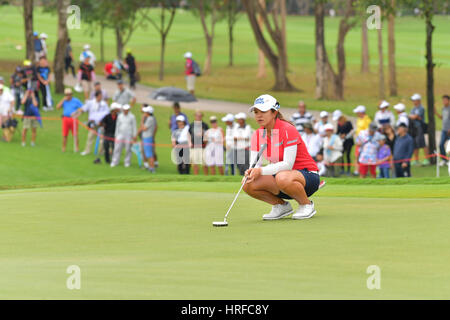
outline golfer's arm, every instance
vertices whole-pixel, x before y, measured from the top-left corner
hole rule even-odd
[[[293,146],[286,147],[284,150],[283,161],[281,161],[277,163],[270,164],[263,167],[262,168],[262,175],[273,175],[281,171],[290,170],[292,170],[293,167],[295,162],[297,151],[297,145],[291,145]]]

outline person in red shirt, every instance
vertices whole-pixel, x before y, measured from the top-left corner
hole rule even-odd
[[[280,106],[276,99],[269,95],[262,95],[256,99],[254,104],[248,112],[254,112],[255,119],[261,127],[253,134],[251,143],[251,164],[255,161],[262,145],[267,144],[267,148],[262,155],[271,163],[265,166],[258,165],[253,168],[248,169],[245,174],[247,180],[243,190],[249,195],[257,199],[273,205],[271,212],[263,216],[263,220],[276,220],[294,213],[291,204],[283,199],[294,199],[299,203],[299,207],[292,217],[294,219],[305,219],[314,216],[316,212],[314,205],[308,198],[318,190],[320,182],[320,178],[317,165],[308,152],[306,146],[294,125],[285,120],[279,111]]]
[[[195,89],[195,85],[196,75],[194,71],[193,65],[192,54],[191,52],[187,52],[184,54],[185,62],[186,60],[185,67],[185,74],[187,85],[187,90],[193,95],[194,95]]]

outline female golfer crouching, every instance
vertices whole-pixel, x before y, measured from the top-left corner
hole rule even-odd
[[[320,181],[318,168],[309,153],[300,135],[292,124],[284,120],[279,111],[280,106],[276,99],[269,95],[262,95],[256,99],[254,104],[248,111],[254,113],[255,119],[261,127],[253,133],[251,146],[251,164],[255,161],[261,146],[267,143],[267,147],[263,155],[271,163],[263,167],[256,166],[247,170],[245,174],[247,179],[243,189],[250,196],[268,203],[273,206],[270,213],[263,215],[263,220],[275,220],[290,215],[293,211],[291,204],[283,199],[294,199],[299,203],[299,207],[292,217],[294,219],[302,219],[311,218],[316,212],[314,205],[308,198],[318,190]]]

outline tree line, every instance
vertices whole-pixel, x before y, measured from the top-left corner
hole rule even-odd
[[[63,91],[63,71],[65,46],[68,37],[66,8],[73,3],[83,8],[82,20],[88,25],[91,31],[100,30],[100,59],[104,58],[104,42],[103,37],[105,29],[113,30],[116,38],[116,56],[122,58],[124,48],[130,40],[135,30],[145,25],[150,25],[156,29],[160,37],[160,54],[159,79],[164,80],[164,58],[167,39],[179,8],[185,8],[197,17],[201,25],[206,45],[206,57],[203,68],[203,74],[210,74],[212,66],[215,26],[218,21],[225,20],[227,24],[229,48],[229,65],[233,67],[233,53],[234,27],[237,20],[242,16],[246,15],[252,30],[259,52],[257,77],[266,76],[265,61],[268,61],[274,75],[274,84],[272,89],[276,91],[301,91],[290,82],[288,75],[289,65],[287,50],[286,18],[287,14],[313,14],[315,23],[316,99],[345,99],[346,62],[345,41],[348,32],[357,26],[361,26],[361,74],[370,72],[367,28],[374,27],[377,31],[379,94],[380,99],[386,98],[383,49],[383,26],[387,23],[388,35],[388,96],[396,96],[398,92],[397,83],[395,53],[395,17],[401,13],[414,14],[424,19],[426,39],[427,104],[428,108],[430,148],[433,149],[435,131],[434,116],[434,66],[432,51],[432,39],[435,28],[433,18],[436,13],[447,13],[449,5],[447,0],[207,0],[79,0],[42,0],[42,5],[48,10],[56,11],[58,15],[58,39],[54,59],[54,67],[57,93]],[[335,14],[339,20],[338,35],[335,48],[336,66],[332,65],[325,44],[325,16]],[[26,56],[31,59],[33,53],[33,0],[22,0],[26,45]]]

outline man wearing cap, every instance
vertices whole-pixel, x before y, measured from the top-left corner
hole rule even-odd
[[[419,150],[424,148],[424,154],[425,158],[422,163],[424,165],[429,165],[429,161],[427,157],[429,153],[425,141],[426,126],[425,119],[425,110],[421,103],[421,98],[420,94],[415,93],[411,98],[414,105],[413,109],[410,111],[409,118],[415,128],[415,131],[413,137],[415,145],[414,146],[414,158],[416,159],[411,162],[412,165],[419,165]]]
[[[203,120],[203,112],[197,109],[194,116],[195,121],[190,124],[189,129],[190,153],[190,162],[193,168],[193,174],[198,176],[199,172],[199,165],[203,165],[203,171],[205,175],[208,175],[208,169],[204,162],[204,150],[206,143],[204,139],[206,131],[210,128]]]
[[[381,134],[377,131],[378,127],[376,123],[372,122],[369,126],[369,129],[360,132],[356,140],[356,144],[360,147],[359,162],[359,172],[360,178],[365,178],[369,170],[372,178],[376,178],[377,155],[377,151],[379,146],[378,141]]]
[[[329,115],[327,111],[322,111],[321,110],[320,115],[321,120],[314,125],[314,128],[315,132],[319,134],[322,138],[325,137],[326,133],[325,134],[324,126],[329,123],[328,120]]]
[[[85,101],[89,100],[90,93],[92,88],[92,84],[95,80],[96,76],[95,75],[94,68],[90,61],[90,57],[85,52],[84,55],[84,59],[82,63],[80,65],[78,73],[78,83],[80,83],[83,90],[84,94]]]
[[[394,127],[395,123],[395,117],[391,111],[389,109],[389,102],[386,101],[382,101],[379,106],[379,110],[376,113],[374,118],[374,122],[377,123],[379,129],[380,128],[384,126],[382,125],[389,124],[393,127]]]
[[[405,127],[409,127],[409,119],[408,114],[404,111],[406,110],[406,106],[402,103],[399,103],[394,106],[394,110],[396,110],[398,118],[397,122],[396,122],[395,126],[399,126],[400,123],[403,123],[407,126]],[[395,127],[393,126],[392,126],[393,128]]]
[[[172,133],[176,130],[178,129],[177,122],[176,118],[181,115],[182,116],[184,117],[184,120],[187,125],[189,122],[187,115],[185,113],[181,112],[181,108],[179,103],[177,102],[176,101],[173,105],[173,109],[174,113],[170,118],[168,124],[170,129]]]
[[[124,105],[129,104],[132,108],[136,102],[136,98],[134,93],[129,89],[125,87],[124,82],[123,80],[118,80],[117,82],[117,86],[118,88],[114,94],[112,100],[122,105]]]
[[[225,173],[227,175],[232,174],[230,175],[235,175],[235,168],[236,164],[234,144],[234,138],[233,134],[235,125],[234,120],[234,115],[230,113],[221,119],[226,124],[225,139],[225,145],[226,153],[225,158],[226,162]],[[231,168],[231,172],[230,171]]]
[[[155,168],[154,145],[154,139],[156,131],[156,121],[154,115],[153,117],[154,110],[152,106],[146,106],[142,108],[143,114],[142,123],[137,133],[137,136],[141,136],[145,158],[148,163],[148,171],[151,173],[155,173]]]
[[[115,167],[119,164],[123,147],[126,151],[125,157],[124,164],[125,167],[129,167],[131,163],[132,149],[133,142],[137,141],[136,140],[137,130],[136,118],[130,111],[131,106],[127,104],[122,106],[122,113],[120,113],[117,119],[116,125],[115,136],[115,142],[111,167]]]
[[[65,88],[64,93],[64,98],[57,104],[56,109],[58,110],[63,108],[62,127],[63,142],[62,147],[62,152],[66,152],[67,138],[69,131],[72,131],[72,136],[74,137],[75,145],[75,152],[79,152],[78,129],[78,120],[74,116],[76,111],[83,106],[82,102],[78,98],[73,97],[72,88]]]
[[[96,91],[95,98],[88,101],[80,108],[75,111],[74,117],[78,118],[83,112],[88,112],[88,127],[89,127],[87,140],[85,150],[80,154],[84,156],[90,153],[92,145],[98,134],[98,129],[100,122],[109,112],[109,108],[107,104],[103,99],[101,91]],[[101,154],[102,152],[103,141],[100,139],[100,149],[98,153]]]
[[[303,123],[302,125],[303,131],[301,134],[301,136],[306,145],[308,152],[311,156],[314,160],[320,151],[323,145],[323,141],[319,134],[317,134],[314,132],[312,124],[308,122],[309,123]]]
[[[442,156],[446,156],[445,147],[445,145],[446,141],[450,139],[450,96],[448,95],[443,95],[442,98],[443,103],[442,114],[439,114],[436,110],[435,112],[436,116],[438,116],[442,121],[442,128],[440,142],[439,146],[440,148],[440,153]],[[443,165],[448,162],[448,161],[443,158],[441,162],[442,166]]]
[[[102,88],[101,83],[100,81],[96,81],[94,84],[94,89],[91,94],[90,96],[90,100],[95,99],[96,92],[99,91],[102,93],[102,99],[106,102],[107,102],[109,98],[108,94],[106,90]]]
[[[86,56],[87,56],[90,58],[90,62],[93,67],[95,67],[96,58],[94,54],[90,49],[90,45],[89,44],[85,44],[79,58],[80,62],[82,62],[84,61]]]
[[[31,90],[27,90],[22,99],[21,104],[24,105],[23,121],[22,134],[22,146],[25,147],[26,143],[26,138],[28,129],[31,129],[32,133],[31,140],[31,146],[34,147],[36,142],[37,129],[39,122],[37,118],[36,114],[34,110],[37,110],[39,103],[33,90],[29,89]]]
[[[35,61],[38,62],[40,58],[41,57],[45,55],[45,52],[44,52],[42,43],[40,38],[38,32],[35,31],[33,34],[34,38],[34,45],[35,57]]]
[[[187,51],[184,55],[185,61],[185,74],[187,86],[187,90],[193,95],[194,95],[195,89],[195,85],[196,75],[194,71],[194,65],[193,67],[194,62],[192,58],[192,53]]]
[[[6,128],[6,124],[13,114],[14,108],[14,101],[15,101],[13,96],[10,92],[6,92],[4,89],[4,85],[0,83],[0,127],[3,129],[2,136],[4,140],[8,140],[7,137],[6,130],[9,128]]]
[[[410,160],[413,154],[414,146],[414,141],[412,137],[408,133],[408,128],[404,123],[400,123],[397,129],[397,136],[394,145],[393,157],[395,170],[395,174],[397,178],[406,177],[411,177],[410,164]]]
[[[333,133],[334,131],[334,127],[330,122],[324,126],[325,136],[323,140],[323,151],[324,159],[328,175],[332,177],[336,177],[339,176],[339,172],[336,167],[340,163],[342,162],[342,156],[343,146],[342,141],[338,135]]]
[[[117,118],[119,113],[121,109],[121,105],[117,103],[113,102],[110,107],[110,113],[105,116],[101,121],[100,124],[104,129],[104,139],[103,143],[104,151],[105,162],[109,164],[111,163],[111,157],[114,147],[114,143],[116,124]]]
[[[177,164],[177,169],[180,174],[190,174],[190,164],[189,133],[189,126],[182,115],[178,115],[175,120],[177,125],[177,129],[172,132],[171,137],[172,144],[173,148],[172,155],[172,161]]]
[[[301,133],[303,132],[303,124],[306,123],[314,123],[315,121],[314,117],[310,112],[306,111],[306,105],[304,101],[299,101],[298,106],[298,112],[295,112],[291,117],[291,121],[295,126],[298,132]]]
[[[246,170],[249,168],[250,160],[250,152],[252,132],[250,125],[246,124],[246,114],[242,112],[235,115],[235,119],[237,124],[234,128],[233,135],[234,143],[235,143],[234,147],[236,151],[236,163],[240,173],[240,175],[244,175]]]

